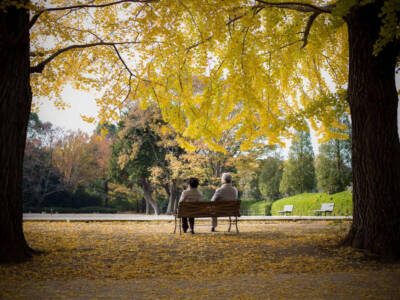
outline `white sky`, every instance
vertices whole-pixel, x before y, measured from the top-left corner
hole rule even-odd
[[[56,126],[60,127],[67,130],[77,131],[78,129],[87,133],[91,134],[96,127],[96,124],[87,123],[81,119],[81,113],[88,117],[96,117],[98,110],[95,100],[96,95],[91,93],[87,93],[83,91],[76,90],[70,86],[67,86],[61,95],[62,100],[71,105],[64,110],[57,109],[52,103],[46,99],[42,99],[42,104],[39,108],[39,118],[43,121],[50,122]]]
[[[76,131],[79,129],[91,135],[97,124],[91,124],[82,120],[81,115],[82,114],[89,117],[96,117],[98,110],[95,100],[96,94],[94,93],[87,93],[82,91],[74,90],[71,86],[67,86],[64,90],[61,96],[64,101],[70,105],[70,107],[63,110],[57,109],[50,101],[43,99],[39,112],[39,116],[42,121],[47,121],[66,130]],[[312,140],[314,151],[314,153],[318,153],[318,146],[317,139],[312,131],[311,133]],[[398,125],[399,137],[400,135],[400,105],[398,105]],[[400,74],[396,74],[396,81],[397,89],[400,89]],[[286,151],[284,151],[284,156],[286,156]]]

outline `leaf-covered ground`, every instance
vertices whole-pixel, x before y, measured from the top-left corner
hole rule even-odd
[[[227,225],[223,223],[217,228],[221,231],[214,233],[209,232],[209,221],[202,221],[196,228],[196,234],[172,234],[174,224],[166,222],[87,223],[45,222],[24,222],[24,228],[29,245],[46,253],[24,264],[6,265],[0,266],[0,299],[60,299],[64,298],[147,299],[225,299],[229,297],[239,299],[400,299],[400,264],[379,262],[349,248],[334,247],[349,227],[349,223],[309,222],[283,222],[279,223],[249,222],[239,222],[240,234],[225,232]]]

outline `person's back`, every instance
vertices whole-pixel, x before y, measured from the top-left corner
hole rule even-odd
[[[201,195],[200,191],[196,188],[193,188],[189,187],[189,188],[183,191],[180,199],[179,202],[196,202],[201,201]]]
[[[201,193],[197,188],[199,184],[199,182],[197,178],[190,178],[189,181],[189,185],[187,189],[182,192],[179,202],[196,202],[201,201]],[[185,233],[190,225],[191,233],[194,234],[194,220],[193,216],[188,218],[184,217],[182,219],[182,228]],[[188,223],[188,219],[189,221],[189,226]]]
[[[222,186],[216,190],[212,198],[211,197],[211,201],[234,201],[238,199],[238,192],[236,188],[232,186],[232,175],[228,173],[224,173],[221,178]],[[212,226],[211,231],[214,232],[216,227],[217,227],[218,222],[217,221],[217,217],[213,217],[212,220]]]
[[[231,183],[224,183],[221,187],[217,189],[211,200],[212,201],[230,201],[237,200],[238,192],[236,188],[231,185]]]

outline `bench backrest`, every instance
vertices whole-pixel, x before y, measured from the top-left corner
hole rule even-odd
[[[216,216],[220,217],[229,216],[240,216],[240,206],[241,200],[236,200],[234,201],[227,201],[205,202],[180,202],[178,208],[177,217],[205,217]]]
[[[292,212],[293,210],[293,205],[285,205],[283,209],[284,212]]]
[[[322,211],[325,211],[332,212],[334,208],[334,203],[322,203],[321,208]]]

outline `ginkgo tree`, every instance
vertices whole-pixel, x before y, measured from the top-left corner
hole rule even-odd
[[[103,95],[96,100],[100,108],[99,121],[115,120],[125,105],[132,101],[140,101],[144,107],[155,102],[159,107],[163,117],[181,136],[177,139],[181,146],[192,149],[190,141],[200,139],[213,150],[224,151],[217,140],[228,130],[235,128],[236,139],[241,141],[243,150],[258,147],[261,141],[267,140],[269,144],[282,143],[282,138],[292,137],[293,130],[305,130],[305,118],[324,140],[337,137],[332,128],[341,126],[337,118],[349,108],[352,120],[353,196],[354,210],[353,223],[345,243],[377,254],[398,257],[400,253],[400,145],[397,129],[397,114],[398,98],[394,78],[400,49],[399,24],[400,0],[336,0],[266,1],[258,0],[206,1],[199,0],[53,1],[1,0],[0,5],[0,60],[3,71],[0,76],[1,107],[0,112],[1,171],[0,192],[1,206],[0,261],[24,259],[31,251],[24,239],[22,230],[21,187],[23,151],[33,92],[37,99],[49,97],[62,107],[59,96],[65,83],[72,82],[76,88],[97,90]],[[335,93],[341,93],[344,97],[331,97]]]

